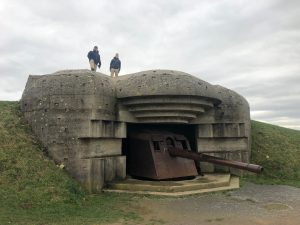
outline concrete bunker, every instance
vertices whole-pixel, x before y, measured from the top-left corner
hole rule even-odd
[[[244,162],[249,162],[250,150],[250,119],[249,106],[246,100],[235,92],[218,85],[212,85],[198,78],[180,71],[160,70],[154,70],[125,75],[113,79],[103,74],[86,70],[64,70],[52,74],[42,75],[30,75],[21,99],[21,109],[36,135],[47,149],[50,155],[56,163],[65,165],[67,171],[87,189],[92,192],[100,191],[111,181],[126,178],[126,140],[133,131],[148,128],[184,135],[189,141],[192,150],[199,153],[207,153],[211,155]],[[202,172],[226,171],[235,174],[240,174],[239,170],[203,162],[201,166]]]

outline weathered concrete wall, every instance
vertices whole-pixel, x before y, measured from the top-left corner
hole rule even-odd
[[[198,132],[197,136],[198,148],[198,152],[213,152],[212,155],[218,156],[229,159],[240,161],[249,162],[250,150],[250,112],[249,105],[245,98],[244,98],[235,92],[218,85],[214,85],[217,94],[217,98],[221,100],[221,104],[217,105],[211,113],[213,118],[208,119],[208,115],[204,118],[199,118]],[[221,166],[215,166],[211,164],[202,163],[203,170],[209,172],[215,171],[215,169],[223,171],[229,169]],[[239,175],[242,171],[231,168],[229,172]]]
[[[61,71],[53,74],[41,76],[30,76],[23,94],[21,102],[22,110],[30,123],[34,131],[42,142],[47,148],[50,155],[56,163],[63,163],[74,178],[78,180],[89,190],[94,192],[100,191],[106,181],[110,181],[115,178],[124,178],[126,174],[126,157],[121,155],[121,148],[122,138],[126,138],[126,123],[116,121],[116,113],[115,109],[116,105],[115,91],[113,82],[108,76],[97,73],[97,75],[87,70],[83,71]]]
[[[69,172],[89,190],[93,192],[101,190],[105,182],[126,177],[126,156],[122,156],[122,138],[127,138],[126,123],[145,123],[162,124],[196,124],[198,128],[196,134],[197,151],[248,162],[250,151],[250,124],[249,105],[243,97],[228,89],[215,85],[210,84],[186,73],[175,71],[162,70],[148,71],[122,76],[113,79],[103,74],[84,70],[66,70],[43,76],[29,76],[21,101],[22,111],[37,135],[47,149],[51,157],[58,163],[63,163]],[[224,170],[225,168],[202,163],[201,165],[204,171]],[[236,170],[230,171],[237,174]]]

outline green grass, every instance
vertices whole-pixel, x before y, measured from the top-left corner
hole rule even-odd
[[[130,195],[106,194],[91,195],[85,192],[64,170],[60,169],[43,153],[43,149],[31,132],[29,127],[20,113],[18,102],[0,102],[0,224],[38,224],[42,225],[55,224],[107,224],[122,220],[122,223],[135,223],[141,220],[132,204],[139,199]],[[285,184],[300,187],[300,131],[293,130],[255,121],[252,121],[252,152],[251,161],[264,167],[263,175],[256,176],[246,176],[242,178],[242,182],[250,181],[263,184]]]
[[[132,210],[130,210],[131,196],[127,195],[107,194],[91,195],[84,192],[81,188],[74,180],[70,178],[66,172],[55,165],[52,160],[48,159],[42,151],[42,148],[32,134],[29,127],[20,113],[18,102],[0,102],[0,224],[72,224],[105,224],[115,222],[121,219],[124,221],[133,221],[139,219],[136,213]]]
[[[264,168],[262,175],[256,176],[246,176],[245,180],[263,184],[285,184],[300,187],[300,131],[285,128],[256,121],[251,121],[252,133],[252,149],[251,162],[257,164],[262,165]]]

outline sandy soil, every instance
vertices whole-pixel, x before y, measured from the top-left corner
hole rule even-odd
[[[216,225],[220,224],[225,225],[252,225],[256,224],[263,225],[300,225],[300,189],[288,186],[270,185],[257,185],[249,183],[240,189],[224,193],[218,193],[195,196],[192,197],[178,198],[136,197],[136,202],[132,205],[139,213],[143,220],[134,224],[158,224],[187,225],[194,225],[203,224]]]

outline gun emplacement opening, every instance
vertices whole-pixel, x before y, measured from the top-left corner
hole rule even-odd
[[[184,177],[190,177],[197,176],[201,171],[195,162],[207,162],[219,165],[231,167],[256,173],[260,173],[264,170],[262,166],[237,161],[227,160],[219,157],[211,156],[207,154],[199,153],[192,151],[188,139],[183,135],[173,133],[165,131],[155,131],[143,131],[133,134],[129,138],[129,151],[128,156],[129,174],[133,176],[157,180],[161,180]]]

